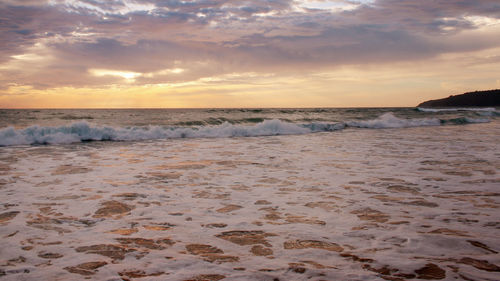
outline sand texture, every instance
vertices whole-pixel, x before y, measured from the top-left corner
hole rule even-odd
[[[5,280],[384,280],[499,280],[500,272],[500,130],[495,123],[463,126],[369,130],[371,129],[289,136],[207,139],[181,139],[134,142],[98,142],[64,145],[8,147],[0,148],[0,238],[0,279]]]

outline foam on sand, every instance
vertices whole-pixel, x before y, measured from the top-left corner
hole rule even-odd
[[[500,213],[499,174],[500,126],[494,122],[470,126],[436,126],[401,129],[347,129],[342,132],[250,138],[198,138],[149,141],[90,143],[85,145],[17,146],[1,147],[0,184],[2,199],[0,206],[0,280],[7,280],[133,280],[405,280],[409,279],[460,280],[497,280],[500,269]],[[252,126],[236,134],[250,133],[250,128],[271,134],[281,129],[301,133],[305,128],[292,124],[275,121],[263,128]],[[235,134],[235,127],[227,126],[225,131],[215,126],[217,134]],[[395,120],[388,114],[385,124],[414,125]],[[379,120],[369,126],[376,127],[385,122]],[[104,137],[107,133],[103,128],[100,132]]]

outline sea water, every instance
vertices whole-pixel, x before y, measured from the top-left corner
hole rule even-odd
[[[0,110],[0,238],[0,278],[7,280],[115,280],[140,278],[144,280],[366,280],[427,278],[452,280],[456,279],[497,280],[500,262],[500,198],[500,141],[500,112],[494,108],[458,109],[382,108],[350,108],[346,109],[224,109]]]

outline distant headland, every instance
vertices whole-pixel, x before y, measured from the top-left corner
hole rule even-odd
[[[426,101],[418,105],[418,107],[491,107],[500,106],[500,89],[493,90],[481,91],[470,92],[459,95],[452,95],[446,98]]]

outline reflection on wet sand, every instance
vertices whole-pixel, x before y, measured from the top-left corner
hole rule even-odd
[[[322,134],[260,138],[173,140],[131,144],[82,144],[76,152],[65,146],[34,147],[21,155],[15,147],[5,148],[0,156],[0,188],[2,195],[0,210],[0,236],[2,240],[0,275],[8,280],[27,279],[62,280],[84,278],[107,280],[148,278],[152,280],[232,280],[236,279],[267,280],[374,280],[441,279],[496,280],[499,272],[500,203],[497,172],[500,166],[495,133],[482,135],[479,143],[472,134],[458,144],[451,142],[456,127],[443,127],[426,136],[440,141],[439,150],[428,140],[424,146],[418,138],[420,128],[407,129],[408,139],[390,130],[344,131],[340,134]],[[469,146],[484,145],[471,155]]]

